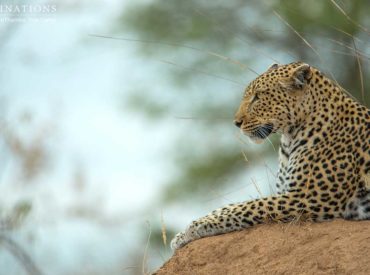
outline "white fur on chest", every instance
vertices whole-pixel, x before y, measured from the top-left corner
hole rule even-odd
[[[282,135],[280,144],[279,153],[279,163],[286,167],[288,163],[289,158],[285,155],[287,154],[289,155],[290,151],[290,148],[289,148],[292,141],[291,138],[288,137],[284,135]],[[286,154],[283,153],[283,151],[286,153]]]

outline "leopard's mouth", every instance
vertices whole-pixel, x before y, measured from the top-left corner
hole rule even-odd
[[[275,132],[274,129],[274,125],[271,123],[267,123],[258,126],[247,132],[245,130],[244,134],[248,136],[250,139],[256,143],[262,143],[270,134]]]

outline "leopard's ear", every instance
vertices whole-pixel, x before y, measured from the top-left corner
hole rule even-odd
[[[268,67],[267,71],[270,71],[278,68],[279,65],[276,63],[274,63]]]
[[[307,84],[312,77],[313,74],[310,65],[304,63],[292,70],[290,77],[285,81],[280,83],[283,87],[289,90],[300,90],[304,89]]]
[[[295,69],[292,75],[293,80],[295,85],[296,85],[296,88],[302,89],[312,77],[312,71],[310,65],[304,63]]]

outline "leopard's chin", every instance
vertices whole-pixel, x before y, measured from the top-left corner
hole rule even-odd
[[[264,143],[265,139],[260,138],[256,137],[253,137],[249,136],[249,138],[252,142],[256,144],[260,144]]]
[[[263,143],[265,139],[267,139],[270,134],[275,132],[273,124],[269,123],[265,124],[260,125],[252,130],[253,131],[243,131],[243,135],[244,134],[249,137],[249,139],[253,142],[257,144],[259,144]]]

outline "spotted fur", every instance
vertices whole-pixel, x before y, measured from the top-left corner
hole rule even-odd
[[[304,63],[298,62],[285,65],[273,65],[264,73],[255,79],[247,88],[235,117],[235,123],[243,133],[258,143],[274,132],[282,134],[279,152],[279,169],[276,182],[278,194],[276,195],[236,204],[231,204],[216,210],[204,217],[192,222],[186,230],[176,235],[171,244],[172,248],[176,249],[195,239],[239,230],[270,221],[287,222],[301,218],[312,221],[326,221],[338,218],[358,220],[370,219],[370,139],[370,110],[347,95],[339,85],[316,69]]]

